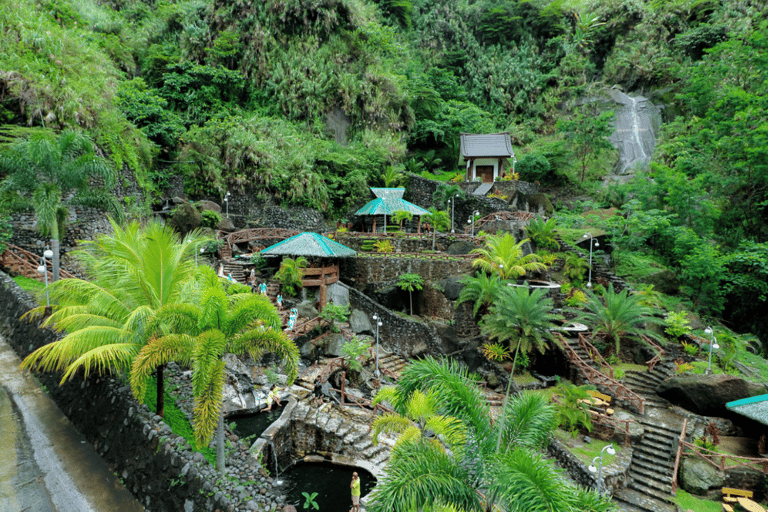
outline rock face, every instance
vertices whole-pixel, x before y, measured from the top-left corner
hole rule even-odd
[[[444,296],[449,300],[457,300],[464,286],[460,281],[459,283],[460,277],[449,277],[439,281],[439,285],[442,287]]]
[[[641,282],[653,285],[655,290],[657,290],[662,293],[669,294],[675,294],[679,290],[680,284],[679,279],[669,270],[664,270],[650,274],[640,279]]]
[[[310,301],[303,301],[297,305],[296,308],[300,317],[303,317],[308,319],[312,319],[318,316],[318,312],[317,310]]]
[[[720,471],[707,461],[697,457],[687,457],[682,460],[679,474],[681,487],[688,492],[699,495],[705,495],[709,489],[720,488],[725,484],[725,477]]]
[[[351,314],[348,321],[352,330],[356,334],[361,334],[374,335],[373,328],[369,319],[364,312],[357,309],[354,309]]]
[[[468,253],[476,247],[472,243],[465,241],[458,241],[460,242],[455,242],[449,246],[446,252],[452,255],[461,255],[470,254]]]
[[[344,306],[349,305],[349,294],[347,289],[340,285],[335,283],[328,286],[328,300],[334,304],[338,306]]]
[[[660,384],[656,390],[657,394],[675,404],[697,414],[705,416],[725,416],[727,412],[725,404],[732,401],[766,393],[766,386],[749,382],[731,375],[685,375],[670,378]]]

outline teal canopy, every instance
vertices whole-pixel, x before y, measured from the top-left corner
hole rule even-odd
[[[371,190],[377,198],[368,203],[355,213],[357,215],[391,215],[398,211],[407,211],[414,215],[426,215],[430,212],[401,198],[406,190],[403,188],[373,188],[372,186]]]
[[[319,234],[310,232],[304,232],[273,245],[260,251],[261,256],[294,256],[317,257],[351,257],[356,255],[356,251]]]
[[[768,426],[768,394],[764,394],[726,403],[727,408],[741,415],[745,416],[763,424]]]

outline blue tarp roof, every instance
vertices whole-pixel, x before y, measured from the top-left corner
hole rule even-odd
[[[403,188],[376,188],[372,187],[371,190],[377,198],[368,203],[355,213],[357,215],[391,215],[397,211],[406,211],[416,215],[426,215],[430,212],[401,198],[406,190]]]
[[[726,403],[727,408],[737,413],[750,418],[763,424],[768,425],[768,394],[764,394]]]
[[[262,250],[260,254],[264,256],[276,256],[280,255],[291,256],[342,257],[350,257],[356,255],[356,251],[319,234],[310,232],[304,232],[287,239]]]

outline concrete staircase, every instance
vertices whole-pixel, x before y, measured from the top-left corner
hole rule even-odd
[[[231,273],[233,280],[239,283],[244,284],[246,283],[246,276],[241,263],[235,260],[224,259],[226,260],[222,260],[224,268],[224,277],[228,277]]]
[[[656,366],[652,372],[644,372],[632,370],[627,371],[623,381],[625,385],[645,399],[645,407],[666,408],[672,405],[668,401],[658,396],[655,390],[658,385],[675,373],[675,367],[673,362],[661,362]]]
[[[388,353],[380,349],[379,356],[379,367],[383,375],[391,375],[398,378],[402,370],[409,362],[409,361],[393,353]],[[375,341],[373,345],[375,351]]]
[[[483,183],[475,189],[472,193],[472,195],[477,196],[484,196],[490,191],[494,184],[493,182],[486,182],[488,183]]]
[[[628,472],[628,482],[627,487],[616,491],[612,498],[623,511],[635,512],[639,511],[648,512],[675,512],[676,508],[673,502],[671,484],[673,476],[674,462],[678,441],[680,426],[668,425],[646,420],[639,420],[645,431],[641,442],[634,446],[632,459]]]

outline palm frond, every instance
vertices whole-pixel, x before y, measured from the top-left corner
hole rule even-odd
[[[148,381],[157,367],[172,361],[176,361],[183,365],[188,365],[191,358],[193,340],[190,336],[182,334],[172,334],[163,337],[152,339],[140,349],[133,361],[129,379],[130,385],[135,398],[141,403],[144,398]]]
[[[194,417],[194,429],[195,437],[198,447],[207,447],[213,436],[223,405],[222,401],[225,375],[225,363],[217,360],[212,367],[206,369],[205,380],[202,386],[195,393],[193,413]]]

